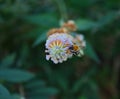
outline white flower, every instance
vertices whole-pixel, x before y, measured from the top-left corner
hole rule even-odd
[[[84,51],[83,51],[86,46],[86,41],[84,40],[84,36],[81,34],[76,34],[74,38],[74,43],[77,47],[78,46],[77,52],[78,54],[76,55],[80,57],[84,55]]]
[[[67,60],[67,59],[72,57],[72,53],[68,53],[69,46],[73,45],[73,40],[74,38],[70,35],[66,33],[56,33],[51,35],[50,35],[47,40],[45,45],[46,47],[46,52],[45,50],[46,54],[47,52],[46,59],[49,60],[51,59],[55,64],[59,63],[63,63],[62,62]]]
[[[76,34],[75,37],[76,42],[79,46],[83,48],[86,47],[86,41],[84,39],[84,35],[80,34]]]

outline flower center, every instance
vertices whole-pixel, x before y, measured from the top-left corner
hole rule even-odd
[[[52,50],[52,54],[56,55],[54,54],[61,54],[59,53],[63,52],[63,48],[60,46],[56,46],[52,47],[51,52]]]

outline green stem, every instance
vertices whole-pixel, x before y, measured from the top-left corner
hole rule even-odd
[[[21,84],[19,87],[19,91],[22,98],[20,99],[25,99],[25,95],[24,88]]]
[[[64,0],[54,0],[58,7],[61,14],[61,19],[62,17],[63,21],[67,21],[67,19],[68,19],[66,6]]]

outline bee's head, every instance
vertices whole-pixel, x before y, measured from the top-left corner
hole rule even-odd
[[[69,47],[69,51],[72,53],[77,53],[79,50],[79,46],[75,45],[73,45]]]

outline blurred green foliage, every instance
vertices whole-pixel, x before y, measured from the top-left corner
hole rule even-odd
[[[119,85],[120,59],[120,10],[120,0],[58,0],[0,0],[0,99],[63,99],[119,99]],[[87,46],[85,50],[85,56],[81,58],[76,57],[68,60],[68,61],[61,64],[56,65],[49,61],[46,61],[44,52],[45,48],[46,33],[50,28],[59,27],[59,23],[64,19],[67,20],[71,19],[75,20],[79,30],[76,32],[84,35],[87,42]]]

